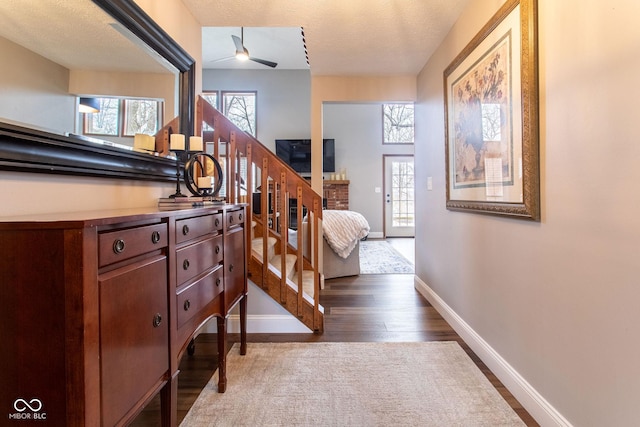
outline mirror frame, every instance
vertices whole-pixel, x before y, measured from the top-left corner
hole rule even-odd
[[[105,145],[88,143],[80,137],[66,136],[0,122],[0,170],[90,176],[142,180],[165,181],[176,181],[176,161],[168,158],[148,155]],[[192,134],[194,118],[195,78],[195,60],[137,5],[131,0],[91,0],[176,68],[179,72],[179,127],[178,132],[188,136]]]

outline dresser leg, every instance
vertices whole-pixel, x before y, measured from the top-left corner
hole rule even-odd
[[[179,371],[176,371],[169,379],[168,383],[163,387],[160,393],[161,405],[161,423],[162,427],[177,427],[177,406],[178,384],[178,377]]]
[[[247,312],[247,295],[245,294],[242,298],[239,303],[240,315],[241,341],[240,352],[241,355],[246,355],[247,349],[247,334],[246,330]]]
[[[226,318],[220,315],[217,319],[218,350],[218,369],[219,373],[218,390],[219,393],[224,393],[226,390]]]

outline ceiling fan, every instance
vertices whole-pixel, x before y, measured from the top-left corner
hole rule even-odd
[[[273,68],[275,68],[278,64],[274,62],[250,56],[249,52],[245,46],[243,41],[244,37],[244,30],[241,26],[241,37],[237,37],[235,34],[231,36],[236,47],[235,59],[244,60],[250,60],[264,65]]]

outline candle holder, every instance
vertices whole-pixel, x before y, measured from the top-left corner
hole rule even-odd
[[[221,189],[223,181],[223,174],[222,169],[218,161],[212,155],[202,152],[193,152],[185,164],[184,177],[185,175],[185,183],[188,189],[194,196],[198,196],[215,198]],[[214,183],[211,187],[199,187],[196,180],[194,178],[197,176],[196,165],[205,176],[209,176],[207,166],[210,161],[212,163],[215,174],[212,176]]]
[[[176,155],[176,192],[168,197],[172,198],[181,197],[185,197],[186,195],[181,193],[180,178],[180,168],[181,160],[183,163],[186,156],[187,158],[188,154],[185,150],[178,150],[174,149],[170,150]]]

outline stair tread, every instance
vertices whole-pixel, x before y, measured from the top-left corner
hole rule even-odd
[[[314,293],[314,271],[310,270],[303,270],[302,275],[303,291],[310,296],[313,297]],[[294,283],[297,284],[298,278],[297,272],[294,276]]]
[[[259,259],[263,260],[263,237],[253,238],[251,244],[252,250],[255,256]],[[267,246],[269,251],[276,243],[278,241],[275,237],[267,237]]]
[[[293,254],[285,254],[285,261],[286,269],[285,276],[290,278],[295,266],[296,260],[297,260],[297,256]],[[279,271],[281,267],[281,255],[276,255],[270,260],[270,264],[277,268]]]

